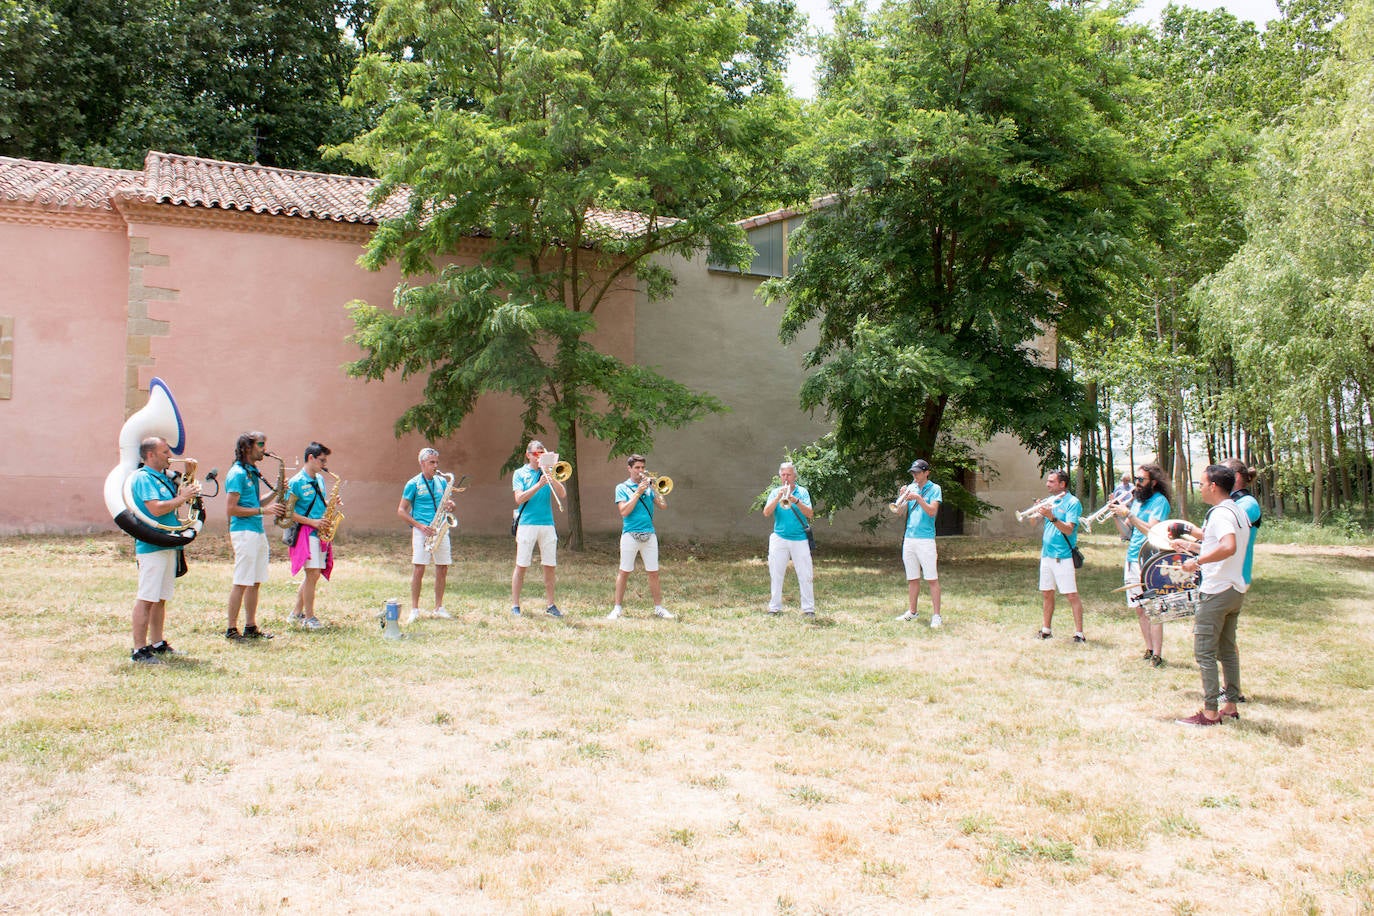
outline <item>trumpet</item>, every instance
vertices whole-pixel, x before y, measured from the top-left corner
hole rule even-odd
[[[905,486],[899,491],[894,502],[890,503],[888,507],[891,513],[896,514],[900,514],[903,510],[903,499],[908,496],[909,491],[909,487]]]
[[[646,470],[643,473],[643,478],[650,480],[650,487],[660,496],[665,496],[672,492],[674,485],[672,478],[655,474]]]
[[[1028,508],[1017,512],[1016,515],[1018,522],[1022,522],[1038,514],[1043,507],[1053,507],[1058,505],[1062,498],[1062,494],[1060,495],[1048,496],[1038,501]]]
[[[794,503],[794,500],[791,495],[792,491],[792,487],[788,487],[781,495],[778,502],[779,507],[786,510],[791,508]]]
[[[1081,524],[1090,531],[1093,526],[1107,518],[1117,507],[1129,505],[1133,501],[1133,497],[1128,495],[1123,499],[1114,496],[1104,505],[1090,515],[1081,519]]]

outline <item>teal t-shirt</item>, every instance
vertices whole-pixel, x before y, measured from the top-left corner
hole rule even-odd
[[[1257,500],[1246,491],[1237,498],[1235,492],[1231,495],[1236,504],[1245,514],[1251,524],[1245,552],[1242,576],[1247,586],[1251,584],[1254,549],[1260,524],[1261,507]]]
[[[177,487],[166,475],[144,465],[135,472],[131,488],[132,496],[140,511],[164,525],[176,526],[178,521],[174,510],[156,517],[145,507],[148,501],[160,501],[173,499],[177,494]],[[180,547],[172,548],[162,547],[135,539],[136,553],[142,554],[174,549],[183,549]]]
[[[1066,535],[1046,520],[1043,525],[1042,540],[1042,556],[1054,559],[1069,559],[1072,555],[1072,547],[1076,546],[1077,532],[1077,525],[1082,513],[1081,504],[1077,498],[1066,492],[1053,510],[1053,517],[1058,520],[1075,526],[1071,534]]]
[[[783,539],[793,541],[806,540],[806,519],[799,509],[794,508],[784,509],[780,505],[774,507],[774,527],[773,532]],[[807,489],[799,484],[793,487],[792,498],[798,503],[808,507],[812,505]],[[784,488],[778,487],[772,490],[769,495],[769,501]]]
[[[552,490],[551,485],[546,485],[537,491],[525,504],[519,520],[519,525],[553,525]],[[538,469],[526,465],[516,471],[513,477],[513,492],[518,493],[529,489],[537,483],[543,473]]]
[[[629,514],[623,518],[622,531],[626,533],[654,533],[654,490],[650,487],[641,496],[636,497],[637,485],[631,480],[627,480],[616,487],[614,500],[617,505],[634,498],[636,504]]]
[[[316,519],[324,516],[327,504],[324,475],[311,476],[304,469],[291,478],[288,491],[298,496],[293,511],[306,518]]]
[[[403,498],[409,502],[412,508],[411,514],[415,521],[423,525],[430,525],[438,514],[438,508],[442,504],[448,483],[447,479],[437,475],[427,480],[422,472],[408,481],[403,490]]]
[[[236,461],[230,469],[225,481],[225,491],[238,493],[238,505],[243,508],[257,508],[261,506],[259,491],[261,476],[256,467],[246,467],[240,462]],[[262,516],[256,515],[250,516],[230,516],[229,521],[229,532],[242,531],[265,532]]]
[[[911,538],[932,539],[936,537],[935,518],[931,516],[917,503],[913,501],[906,504],[907,516],[904,538]],[[942,487],[928,480],[920,490],[921,496],[928,502],[940,502],[942,498]]]
[[[1142,505],[1132,509],[1132,514],[1144,521],[1151,524],[1167,519],[1171,510],[1171,506],[1167,498],[1161,493],[1156,492]],[[1146,539],[1146,534],[1132,525],[1132,532],[1126,556],[1127,563],[1138,562],[1141,551]]]

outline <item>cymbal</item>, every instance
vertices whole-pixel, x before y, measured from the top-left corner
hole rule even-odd
[[[1185,519],[1166,519],[1153,524],[1147,534],[1147,541],[1158,550],[1174,551],[1169,534],[1169,527],[1176,523],[1186,523]],[[1196,543],[1197,539],[1190,535],[1184,535],[1179,539]]]

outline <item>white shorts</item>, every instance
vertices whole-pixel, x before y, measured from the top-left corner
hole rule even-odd
[[[934,538],[903,538],[902,554],[907,581],[923,578],[927,580],[938,580],[936,547]]]
[[[253,586],[265,581],[269,570],[269,544],[265,533],[254,531],[232,531],[230,535],[234,555],[233,586]]]
[[[634,571],[635,559],[637,555],[642,556],[645,572],[654,572],[658,571],[658,541],[655,533],[650,533],[650,537],[644,541],[637,540],[631,533],[623,532],[620,541],[620,571],[628,573]]]
[[[517,547],[516,566],[526,568],[531,565],[535,545],[538,544],[542,566],[556,567],[557,533],[554,525],[520,525],[517,529],[516,541]]]
[[[1058,559],[1041,556],[1039,590],[1044,591],[1053,591],[1057,589],[1059,593],[1066,595],[1077,593],[1076,578],[1076,572],[1071,558]]]
[[[447,566],[451,564],[451,542],[449,533],[446,533],[432,554],[424,548],[427,536],[419,529],[412,527],[412,561],[414,565],[425,566],[432,562],[437,566]]]
[[[1141,568],[1138,561],[1128,561],[1125,565],[1123,573],[1123,585],[1136,586],[1125,593],[1128,607],[1135,608],[1140,607],[1141,601],[1140,597],[1143,592],[1143,587],[1141,583]]]
[[[309,535],[308,543],[310,552],[310,559],[303,565],[302,569],[324,569],[326,565],[326,551],[318,536],[313,533],[314,529],[303,528],[300,534],[301,538]]]
[[[137,554],[137,561],[139,570],[137,600],[155,603],[173,598],[178,551],[169,549]]]

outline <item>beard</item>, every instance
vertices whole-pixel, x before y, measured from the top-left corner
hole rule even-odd
[[[1143,503],[1149,499],[1156,491],[1155,483],[1152,479],[1143,484],[1138,484],[1133,488],[1132,493],[1133,499],[1138,503]]]

